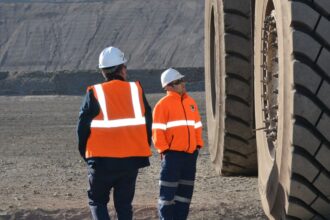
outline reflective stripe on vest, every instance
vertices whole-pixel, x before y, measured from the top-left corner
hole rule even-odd
[[[94,86],[96,91],[101,110],[103,114],[103,120],[92,120],[91,125],[91,127],[98,128],[106,128],[119,127],[130,126],[141,125],[145,124],[145,117],[142,116],[140,100],[139,99],[139,94],[138,89],[135,83],[134,82],[130,82],[131,94],[134,112],[135,118],[130,118],[111,120],[108,119],[107,109],[106,104],[105,97],[102,86],[99,84]]]
[[[149,146],[145,116],[145,108],[143,100],[143,90],[137,82],[127,82],[116,80],[113,81],[107,82],[90,87],[93,91],[100,108],[98,115],[95,116],[91,123],[90,135],[87,142],[85,154],[86,158],[99,157],[127,158],[128,157],[146,157],[151,155],[150,144]]]

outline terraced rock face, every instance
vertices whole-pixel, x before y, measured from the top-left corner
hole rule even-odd
[[[69,1],[45,0],[26,0],[10,1],[0,0],[0,72],[18,72],[45,71],[49,72],[67,70],[92,70],[96,69],[99,53],[105,46],[114,45],[122,49],[128,58],[128,66],[135,69],[154,69],[165,68],[169,66],[180,67],[200,67],[204,65],[203,56],[203,39],[204,25],[203,20],[204,2],[199,0],[182,1],[170,0],[163,1],[145,0],[136,1],[132,0],[101,1],[73,0]]]

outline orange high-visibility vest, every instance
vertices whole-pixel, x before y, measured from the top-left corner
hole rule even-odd
[[[185,93],[182,97],[177,93],[168,91],[166,96],[161,99],[156,105],[153,112],[152,136],[155,147],[158,151],[160,153],[166,150],[181,151],[192,153],[196,150],[197,145],[203,148],[202,131],[202,125],[200,116],[196,102],[189,96]]]
[[[129,82],[117,80],[113,80],[105,83],[95,85],[89,88],[93,90],[93,93],[99,103],[100,111],[98,115],[91,121],[91,132],[87,142],[86,153],[86,158],[97,157],[111,157],[120,158],[141,156],[143,157],[151,155],[150,147],[148,143],[145,115],[145,110],[142,93],[142,88],[138,82]]]

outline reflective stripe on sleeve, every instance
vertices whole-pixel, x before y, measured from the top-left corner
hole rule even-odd
[[[191,201],[192,200],[184,197],[178,196],[176,195],[174,198],[175,201],[178,201],[184,203],[190,203]]]
[[[203,127],[202,126],[202,124],[200,120],[199,122],[195,123],[195,128]]]
[[[160,186],[173,187],[177,187],[179,183],[177,182],[172,182],[164,181],[160,180],[159,183]]]

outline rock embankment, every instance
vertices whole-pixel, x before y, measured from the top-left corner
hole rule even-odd
[[[203,60],[204,20],[204,1],[198,0],[181,1],[173,0],[160,1],[150,0],[112,0],[106,1],[84,0],[71,0],[67,1],[51,0],[0,0],[0,72],[27,72],[40,71],[45,72],[91,70],[96,69],[99,54],[102,49],[111,45],[115,45],[123,50],[129,61],[129,67],[133,69],[161,69],[169,67],[204,67]]]
[[[87,86],[95,84],[103,81],[102,75],[96,71],[62,71],[47,73],[40,71],[36,71],[32,72],[20,72],[22,73],[14,72],[13,73],[7,72],[0,72],[0,95],[82,95],[85,93]],[[146,93],[158,93],[163,91],[160,82],[160,74],[165,69],[133,70],[128,69],[129,81],[140,81]],[[187,89],[190,91],[204,91],[204,68],[177,68],[182,74],[186,75],[187,85]]]

